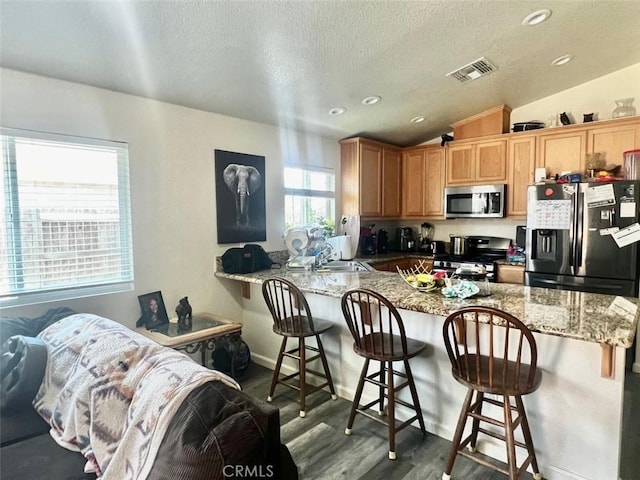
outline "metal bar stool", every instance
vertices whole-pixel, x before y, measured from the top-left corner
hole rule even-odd
[[[353,402],[345,433],[350,436],[356,414],[359,413],[388,427],[389,449],[389,459],[396,460],[395,441],[395,434],[418,419],[423,436],[426,431],[418,396],[410,366],[408,360],[425,350],[426,344],[406,337],[404,326],[400,315],[394,306],[382,295],[367,289],[354,289],[345,293],[342,298],[342,311],[354,340],[353,351],[365,359]],[[365,382],[378,386],[378,397],[367,405],[359,406]],[[397,424],[395,416],[395,404],[400,404],[414,410],[415,414],[404,422]],[[413,403],[409,403],[397,398],[397,393],[408,385]],[[378,370],[368,376],[369,365],[371,360],[380,362]],[[393,362],[404,362],[404,373],[393,369]],[[371,415],[367,410],[378,404],[378,416]],[[405,380],[400,384],[395,386],[394,379],[397,375]],[[384,413],[385,397],[387,401],[387,419],[380,418]]]
[[[300,392],[300,417],[306,417],[306,396],[328,386],[333,400],[337,399],[324,349],[319,335],[328,330],[333,326],[330,322],[313,319],[306,299],[303,294],[294,284],[283,278],[273,277],[264,281],[262,290],[265,301],[273,319],[273,331],[283,337],[272,379],[267,401],[272,401],[276,385],[281,384]],[[293,358],[298,363],[298,370],[292,374],[280,378],[280,371],[284,357]],[[323,383],[316,385],[307,384],[307,373],[326,379]],[[324,372],[321,372],[307,368],[308,363],[320,358]],[[286,350],[287,340],[292,337],[298,338],[298,345],[290,350]],[[318,347],[306,344],[305,339],[314,336]],[[313,351],[317,355],[307,356],[307,350]],[[297,384],[292,379],[299,377]]]
[[[536,480],[542,479],[537,462],[527,417],[521,397],[535,391],[540,385],[542,374],[537,368],[537,349],[535,340],[530,330],[520,320],[509,314],[495,308],[472,306],[457,311],[448,316],[444,323],[443,332],[446,349],[452,366],[452,376],[460,383],[468,388],[454,436],[452,448],[445,471],[442,476],[443,480],[449,480],[457,455],[461,455],[508,476],[511,480],[518,479],[530,464]],[[475,454],[479,432],[506,442],[507,470]],[[503,413],[502,418],[498,419],[483,414],[483,406],[487,403],[500,407]],[[517,464],[516,446],[526,450],[527,456],[519,467]],[[463,433],[468,419],[472,420],[471,433],[463,439]],[[515,431],[520,426],[524,442],[515,439]],[[492,425],[492,429],[481,427],[481,422]]]

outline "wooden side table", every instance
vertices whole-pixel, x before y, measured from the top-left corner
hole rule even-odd
[[[149,330],[144,327],[135,328],[137,332],[155,341],[161,345],[191,354],[201,351],[201,364],[206,367],[206,354],[208,350],[215,351],[219,344],[226,340],[232,347],[231,376],[235,377],[234,364],[235,355],[241,343],[240,338],[242,330],[242,324],[238,322],[233,322],[219,315],[201,312],[193,315],[191,328],[186,330],[179,329],[177,323],[168,323]]]

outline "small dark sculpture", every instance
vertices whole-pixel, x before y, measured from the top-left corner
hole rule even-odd
[[[571,123],[571,121],[568,116],[566,112],[562,112],[561,114],[560,112],[560,120],[563,125],[570,125]]]
[[[178,330],[187,330],[191,329],[192,325],[192,308],[188,301],[188,297],[184,296],[180,301],[175,310],[178,317]]]
[[[583,114],[583,122],[585,123],[592,122],[594,119],[594,113],[589,113],[587,114]]]
[[[441,134],[441,147],[444,147],[447,142],[455,140],[453,139],[455,138],[447,134],[443,134],[442,136]]]

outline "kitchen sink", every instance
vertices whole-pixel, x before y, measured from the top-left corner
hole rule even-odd
[[[357,272],[374,271],[373,267],[366,263],[357,261],[336,260],[334,261],[329,261],[326,265],[322,265],[319,269],[327,269],[331,271],[340,271]]]

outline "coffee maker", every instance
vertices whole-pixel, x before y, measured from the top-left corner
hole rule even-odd
[[[377,252],[380,254],[384,254],[388,252],[388,235],[386,230],[384,229],[380,229],[378,230],[377,239]]]
[[[376,255],[376,234],[372,231],[375,224],[371,224],[360,229],[360,233],[361,243],[360,241],[362,255]]]
[[[396,233],[396,237],[397,243],[401,252],[410,251],[415,251],[415,236],[414,231],[412,227],[402,227],[397,229]]]

